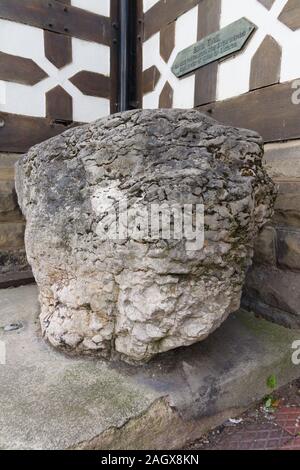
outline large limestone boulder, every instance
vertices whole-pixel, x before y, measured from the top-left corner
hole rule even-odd
[[[27,253],[40,291],[42,333],[53,345],[69,353],[92,354],[108,358],[119,357],[127,361],[144,362],[157,354],[181,346],[186,346],[204,339],[222,323],[230,313],[238,309],[246,271],[251,263],[254,240],[259,230],[271,217],[275,193],[274,185],[262,166],[263,140],[254,132],[224,126],[195,110],[138,110],[115,115],[81,127],[75,128],[32,148],[18,163],[16,169],[16,185],[20,205],[27,221],[26,236]],[[154,230],[155,216],[162,209],[174,209],[169,221],[164,212],[160,226]],[[191,220],[193,231],[187,229]],[[204,207],[204,224],[201,216]]]

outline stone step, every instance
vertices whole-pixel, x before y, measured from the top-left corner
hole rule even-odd
[[[35,283],[34,279],[31,269],[26,269],[28,270],[17,272],[7,272],[9,273],[0,274],[0,289],[4,289],[6,288],[22,286]]]
[[[6,276],[11,276],[20,271],[25,271],[30,269],[28,263],[24,246],[17,249],[0,249],[0,274]]]
[[[18,222],[0,222],[0,250],[6,249],[10,249],[10,250],[24,247],[24,239],[25,221],[20,221]]]
[[[300,339],[300,331],[286,329],[242,311],[233,314],[211,335],[203,342],[160,355],[145,366],[140,367],[83,358],[74,358],[59,354],[47,345],[41,337],[37,320],[39,309],[36,285],[0,290],[0,327],[17,323],[22,327],[8,332],[0,328],[0,340],[6,349],[6,366],[0,366],[0,420],[1,426],[0,449],[44,449],[145,450],[186,449],[185,444],[196,440],[209,430],[236,416],[272,391],[268,385],[270,376],[275,377],[275,388],[284,385],[300,376],[300,365],[293,364],[292,356],[297,356],[293,344]]]

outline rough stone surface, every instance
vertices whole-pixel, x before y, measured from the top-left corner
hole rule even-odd
[[[39,310],[36,285],[0,290],[0,341],[6,344],[6,365],[0,365],[0,449],[96,449],[113,450],[186,449],[185,444],[196,440],[204,433],[227,420],[234,417],[270,392],[266,382],[270,375],[275,375],[279,387],[300,376],[299,366],[293,365],[291,359],[293,341],[299,340],[300,331],[292,331],[240,311],[231,315],[205,342],[159,355],[147,364],[138,367],[118,362],[68,357],[51,348],[41,337],[38,321]],[[6,325],[22,323],[22,329],[5,331]]]
[[[255,132],[223,126],[195,110],[154,110],[150,111],[133,111],[113,116],[69,131],[33,148],[16,164],[16,185],[20,206],[27,220],[26,237],[27,252],[40,292],[42,332],[51,344],[69,352],[111,357],[115,354],[126,360],[142,362],[157,354],[177,347],[189,345],[204,339],[222,323],[230,313],[238,309],[246,270],[251,263],[254,240],[259,230],[270,218],[275,195],[274,186],[262,165],[263,141]],[[120,200],[126,199],[129,207],[148,208],[150,204],[203,204],[205,209],[205,239],[203,249],[191,251],[187,239],[163,238],[158,240],[129,237],[118,241],[102,237],[103,221]],[[138,231],[139,222],[134,218],[132,224]]]

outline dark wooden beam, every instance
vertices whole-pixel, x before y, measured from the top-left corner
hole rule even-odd
[[[4,289],[12,287],[18,287],[23,285],[34,284],[35,280],[32,271],[28,270],[29,271],[12,272],[10,273],[0,274],[0,289]]]
[[[174,95],[173,89],[167,80],[160,94],[159,101],[159,108],[172,108],[173,104],[173,93]]]
[[[136,81],[135,91],[136,93],[136,108],[143,108],[143,86],[142,82],[143,62],[143,47],[144,25],[143,2],[143,0],[136,0],[137,8],[136,14],[137,18],[137,32],[136,36],[137,38],[136,55],[136,59],[135,63],[136,67],[135,71]]]
[[[194,106],[198,106],[204,104],[212,102],[216,99],[217,80],[218,68],[218,61],[207,65],[195,72],[195,85]],[[220,26],[221,4],[221,0],[202,0],[199,5],[198,14],[198,32],[197,39],[200,40],[206,36],[218,31]]]
[[[300,4],[299,0],[288,0],[288,1],[280,15],[278,19],[287,26],[294,31],[298,30],[300,27]]]
[[[71,6],[55,0],[0,0],[0,18],[22,23],[69,36],[108,45],[110,44],[110,19],[104,16],[93,13],[86,10]]]
[[[144,18],[144,40],[146,40],[159,31],[164,27],[170,23],[175,20],[184,13],[199,4],[203,0],[159,0],[156,4],[145,13]]]
[[[48,76],[46,72],[37,65],[33,60],[26,58],[16,56],[0,52],[0,80],[8,81],[18,83],[29,85],[34,85],[42,80]]]
[[[145,94],[154,91],[155,88],[158,81],[160,77],[160,73],[156,66],[154,65],[143,71],[143,94]]]
[[[81,71],[74,75],[70,80],[83,94],[96,97],[110,98],[110,78],[106,76],[99,73],[92,72],[86,71]]]
[[[68,64],[72,62],[72,41],[71,37],[67,36],[57,33],[51,31],[45,30],[44,33],[44,43],[45,55],[48,60],[56,67],[60,69]]]
[[[26,153],[30,147],[53,136],[57,135],[74,126],[78,125],[78,123],[73,123],[69,125],[58,123],[49,118],[43,118],[26,116],[0,112],[0,121],[2,125],[0,128],[0,151],[5,152]]]
[[[275,1],[276,0],[258,0],[260,3],[268,9],[270,10],[273,5]]]
[[[164,61],[167,63],[175,46],[175,28],[176,24],[175,21],[174,21],[162,29],[160,33],[160,54]]]
[[[71,122],[73,118],[73,101],[71,96],[60,86],[56,86],[56,87],[50,90],[46,94],[46,116],[55,120],[69,122]]]
[[[292,94],[296,91],[292,87],[293,82],[285,82],[253,91],[230,99],[198,107],[198,109],[209,114],[210,116],[227,125],[252,129],[260,133],[266,142],[271,142],[294,139],[300,139],[300,105],[293,104],[292,99]]]
[[[267,35],[253,57],[251,62],[250,83],[250,90],[251,90],[279,83],[280,79],[281,62],[282,52],[281,47],[272,36]]]

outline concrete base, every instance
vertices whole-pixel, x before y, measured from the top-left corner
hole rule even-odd
[[[32,285],[0,291],[0,339],[6,345],[6,365],[0,365],[0,449],[136,449],[183,449],[185,444],[198,438],[206,431],[239,413],[268,393],[267,380],[271,374],[276,375],[279,387],[300,376],[300,366],[293,366],[291,360],[293,340],[300,340],[300,331],[286,329],[241,311],[233,315],[205,342],[165,354],[142,367],[84,359],[68,358],[50,348],[40,336],[36,287]],[[14,329],[6,326],[13,323],[22,323],[21,329]]]

